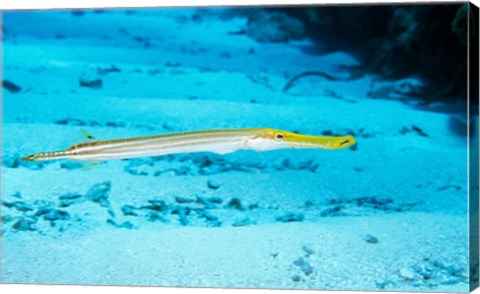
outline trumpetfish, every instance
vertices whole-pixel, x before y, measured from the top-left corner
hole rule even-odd
[[[164,155],[168,154],[202,152],[211,152],[219,154],[224,154],[242,150],[264,151],[289,148],[300,149],[343,149],[356,143],[354,136],[316,136],[304,135],[286,131],[268,128],[251,128],[247,129],[236,129],[193,131],[158,135],[109,140],[97,140],[76,144],[62,151],[34,153],[20,159],[27,161],[43,161],[61,159],[66,159],[78,161],[101,161]]]

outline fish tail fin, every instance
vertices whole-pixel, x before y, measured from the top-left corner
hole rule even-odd
[[[44,161],[69,158],[68,157],[71,153],[67,151],[57,151],[53,152],[44,152],[32,154],[21,158],[21,160],[26,161],[36,161],[36,162],[40,161]]]

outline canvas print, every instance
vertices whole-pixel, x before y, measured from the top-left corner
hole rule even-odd
[[[173,7],[2,11],[1,232],[1,283],[340,290],[469,292],[478,285],[478,82],[478,8],[467,2],[404,5],[311,5],[228,7]]]

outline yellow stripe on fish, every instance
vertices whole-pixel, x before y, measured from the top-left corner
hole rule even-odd
[[[73,145],[63,151],[37,153],[23,157],[22,160],[29,161],[42,161],[60,159],[66,159],[80,161],[101,161],[119,159],[166,155],[167,154],[202,152],[211,152],[221,154],[231,153],[240,150],[246,150],[265,151],[279,149],[343,149],[357,143],[353,136],[316,136],[304,135],[286,131],[268,128],[252,128],[248,129],[211,130],[186,132],[129,138],[110,140],[96,140]]]

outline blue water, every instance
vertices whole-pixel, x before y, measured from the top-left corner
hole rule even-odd
[[[466,292],[469,288],[467,171],[466,102],[417,106],[415,100],[402,92],[403,87],[415,87],[422,82],[415,77],[386,82],[368,74],[346,81],[350,73],[345,68],[360,64],[354,56],[346,52],[312,53],[318,44],[305,37],[290,36],[288,42],[261,41],[248,25],[248,12],[222,8],[186,9],[3,12],[3,86],[2,170],[2,283],[17,283],[176,286]],[[101,140],[199,130],[261,127],[274,128],[311,135],[355,135],[358,144],[343,150],[286,149],[265,152],[243,151],[222,155],[211,153],[190,153],[89,164],[72,161],[26,162],[19,159],[31,153],[60,150],[87,140],[86,132]],[[311,71],[327,73],[339,79],[327,79],[321,75],[307,75],[286,87],[294,75]],[[266,26],[261,38],[275,38],[280,29]],[[260,7],[251,13],[261,13]]]

